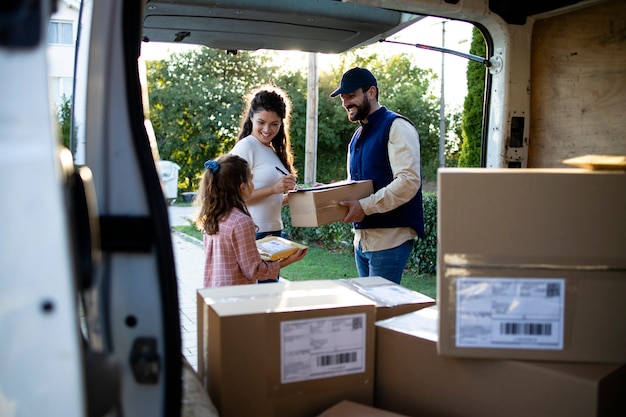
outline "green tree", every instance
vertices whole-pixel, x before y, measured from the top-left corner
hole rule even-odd
[[[61,102],[56,110],[58,122],[59,133],[59,137],[63,146],[69,149],[73,152],[76,150],[70,149],[71,109],[71,98],[67,97],[64,94],[61,98]]]
[[[411,61],[408,55],[397,55],[389,59],[373,54],[368,54],[365,49],[345,53],[338,57],[338,65],[332,68],[327,68],[319,74],[318,97],[318,130],[316,180],[325,183],[346,179],[346,155],[348,144],[358,125],[349,121],[339,98],[331,98],[330,94],[338,85],[344,71],[357,65],[369,68],[376,76],[379,82],[381,103],[391,109],[404,115],[413,121],[420,134],[423,161],[436,161],[438,152],[438,120],[437,99],[428,92],[434,73],[416,67]],[[292,124],[290,129],[295,154],[296,166],[301,173],[304,168],[306,123],[307,79],[301,72],[292,72],[278,77],[279,83],[289,93],[293,106]]]
[[[150,104],[150,115],[156,135],[161,158],[175,162],[180,166],[179,183],[182,190],[195,191],[205,161],[228,151],[234,144],[244,104],[242,97],[252,88],[264,83],[271,82],[284,89],[292,100],[292,115],[290,129],[296,168],[301,174],[299,178],[303,181],[305,154],[307,83],[306,75],[300,70],[286,70],[267,65],[271,55],[260,55],[243,52],[233,56],[220,51],[205,48],[195,51],[174,55],[167,61],[152,61],[147,63]],[[363,48],[339,56],[337,67],[326,68],[319,74],[318,133],[316,180],[326,183],[346,178],[346,154],[349,141],[357,126],[349,121],[339,99],[329,96],[339,83],[344,71],[356,65],[368,67],[377,75],[381,92],[381,103],[411,119],[420,133],[423,168],[438,158],[438,100],[429,92],[434,73],[416,67],[407,55],[398,55],[389,59],[370,54]]]
[[[468,93],[465,99],[464,103],[462,127],[462,136],[460,149],[458,166],[463,167],[480,167],[480,162],[484,96],[486,67],[482,64],[474,61],[469,61],[467,70]],[[469,53],[486,58],[486,45],[483,37],[480,31],[474,27],[472,35],[472,42]]]
[[[426,167],[438,159],[438,100],[430,92],[430,83],[436,78],[432,71],[419,68],[412,61],[408,54],[400,54],[389,57],[385,57],[369,53],[366,48],[361,48],[346,53],[342,55],[336,68],[320,75],[319,126],[319,145],[318,154],[320,162],[323,162],[322,174],[331,175],[335,179],[342,179],[346,177],[345,158],[348,144],[357,126],[349,121],[339,99],[328,96],[339,84],[344,71],[355,66],[367,67],[376,75],[380,91],[379,100],[382,105],[409,118],[415,125],[420,136],[422,171],[426,176]]]
[[[200,174],[204,169],[204,161],[215,158],[231,149],[235,142],[240,123],[240,117],[244,106],[243,97],[250,89],[268,81],[273,69],[262,57],[254,56],[247,52],[240,52],[236,55],[209,48],[202,48],[198,51],[191,51],[173,55],[169,60],[151,61],[147,62],[148,85],[150,101],[150,116],[155,132],[161,159],[173,161],[181,167],[179,174],[179,187],[187,191],[196,191]]]
[[[462,112],[453,112],[448,116],[450,121],[448,124],[448,137],[446,140],[446,147],[445,151],[446,159],[446,166],[451,167],[458,166],[458,163],[460,151],[460,146],[462,135]]]
[[[430,84],[436,79],[436,75],[430,70],[425,70],[416,66],[407,54],[393,56],[387,60],[378,60],[372,64],[372,69],[377,76],[381,92],[381,104],[409,118],[416,126],[420,139],[420,149],[422,168],[422,173],[425,179],[435,179],[438,165],[439,145],[439,99],[431,93]]]
[[[330,94],[336,87],[342,74],[341,70],[337,68],[326,68],[320,72],[318,82],[318,121],[317,144],[316,181],[326,183],[345,179],[347,175],[346,168],[346,155],[348,143],[356,126],[348,120],[338,98],[331,98]],[[290,96],[293,106],[292,122],[290,131],[294,150],[295,163],[300,173],[304,173],[305,163],[306,131],[306,109],[308,97],[307,82],[307,74],[295,71],[278,77],[279,85],[283,86]],[[299,179],[303,182],[304,176],[300,175]]]
[[[342,66],[344,67],[330,68],[319,75],[318,127],[318,158],[317,163],[318,181],[325,183],[347,179],[346,160],[348,145],[357,125],[348,120],[345,109],[341,105],[341,100],[337,97],[331,98],[330,94],[337,88],[344,70],[351,66]]]
[[[292,145],[292,149],[294,154],[294,165],[298,172],[298,181],[302,182],[304,178],[304,171],[306,132],[306,118],[307,80],[299,71],[289,71],[277,75],[275,79],[274,83],[285,91],[290,99],[292,106],[292,111],[290,120],[289,133]]]

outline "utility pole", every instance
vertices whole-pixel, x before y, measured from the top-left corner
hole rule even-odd
[[[445,142],[446,132],[445,109],[445,74],[445,54],[441,52],[441,86],[440,109],[440,129],[439,152],[439,167],[445,167]],[[446,21],[442,21],[442,49],[445,49],[445,25]]]
[[[308,185],[313,185],[316,181],[317,140],[318,128],[318,76],[317,53],[309,53],[308,77],[307,82],[307,89],[308,93],[307,97],[306,118],[305,162],[305,168],[304,183]]]

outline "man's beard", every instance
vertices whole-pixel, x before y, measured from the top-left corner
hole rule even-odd
[[[355,122],[365,120],[370,113],[371,107],[369,100],[365,99],[358,105],[353,106],[357,108],[357,112],[352,116],[348,110],[348,117],[351,122]]]

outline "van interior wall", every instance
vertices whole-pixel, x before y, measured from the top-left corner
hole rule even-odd
[[[537,21],[533,27],[531,62],[531,89],[528,167],[541,168],[565,167],[561,160],[589,154],[613,154],[626,155],[626,56],[626,3],[622,0],[612,0],[591,7]]]

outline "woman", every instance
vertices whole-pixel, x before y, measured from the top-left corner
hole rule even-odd
[[[205,165],[206,170],[202,178],[197,199],[200,205],[200,213],[196,221],[197,228],[202,231],[205,255],[204,280],[204,287],[249,284],[256,283],[258,278],[270,278],[278,274],[279,269],[302,259],[306,253],[306,249],[300,249],[290,256],[279,261],[263,261],[256,245],[254,222],[249,215],[244,201],[253,191],[252,174],[247,162],[242,158],[235,155],[225,155],[215,160],[207,161]]]
[[[282,206],[287,203],[287,192],[296,186],[296,171],[293,165],[293,156],[288,132],[291,107],[290,101],[286,93],[276,86],[265,85],[247,94],[247,104],[242,116],[242,123],[237,142],[230,153],[241,157],[248,161],[253,175],[254,189],[245,202],[257,228],[257,240],[269,235],[286,237],[283,232],[281,213]],[[277,282],[277,278],[258,282]]]

